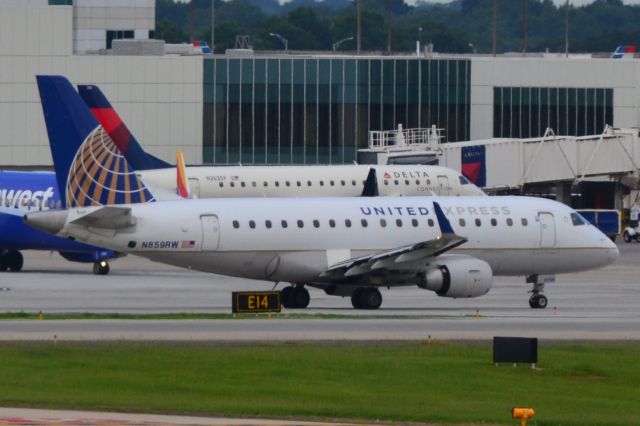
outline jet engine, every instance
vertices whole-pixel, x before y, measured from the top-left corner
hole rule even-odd
[[[493,280],[493,274],[490,266],[487,262],[473,257],[461,255],[446,255],[438,257],[431,267],[420,274],[420,278],[419,287],[430,290],[443,297],[460,298],[477,297],[485,294],[490,290]]]

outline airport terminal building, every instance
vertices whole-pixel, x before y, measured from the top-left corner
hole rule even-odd
[[[145,149],[170,162],[181,148],[190,164],[337,164],[354,162],[358,149],[367,146],[369,130],[391,130],[401,124],[406,128],[435,126],[443,128],[446,141],[460,141],[494,137],[515,138],[541,136],[549,126],[558,134],[581,135],[601,133],[607,123],[617,127],[640,127],[640,61],[590,58],[471,56],[362,55],[253,53],[205,55],[121,54],[108,49],[114,38],[146,40],[153,36],[154,0],[130,0],[117,2],[78,0],[0,0],[0,162],[0,167],[39,167],[52,165],[35,80],[37,74],[63,74],[75,84],[99,84]]]

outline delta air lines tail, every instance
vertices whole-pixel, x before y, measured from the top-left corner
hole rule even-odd
[[[63,203],[67,207],[148,202],[154,200],[153,196],[137,176],[135,172],[107,132],[97,121],[68,80],[59,76],[36,76],[55,167],[57,181]]]

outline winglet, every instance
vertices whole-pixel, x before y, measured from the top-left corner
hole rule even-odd
[[[361,194],[362,197],[374,197],[379,196],[378,184],[377,183],[376,169],[372,167],[369,170],[367,178],[364,185],[363,190]]]
[[[443,212],[441,207],[440,207],[439,203],[434,201],[433,203],[436,216],[438,223],[440,227],[441,234],[455,234],[450,223]]]
[[[177,192],[179,196],[186,199],[191,198],[191,193],[190,189],[188,185],[188,179],[185,166],[183,154],[181,150],[177,150],[177,162],[176,166],[177,178]]]
[[[78,85],[78,92],[80,96],[87,105],[91,112],[99,123],[103,126],[118,148],[133,168],[139,171],[144,170],[166,168],[172,167],[171,165],[145,152],[141,146],[122,120],[98,86],[92,85]]]

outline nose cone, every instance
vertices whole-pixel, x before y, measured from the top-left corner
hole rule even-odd
[[[606,257],[606,264],[611,264],[619,258],[619,250],[616,244],[608,237],[604,234],[600,233],[599,239],[601,248],[604,249],[604,253]]]
[[[52,234],[57,234],[63,229],[67,218],[67,211],[61,210],[55,211],[39,211],[25,214],[23,218],[24,222],[30,226],[39,230]]]

